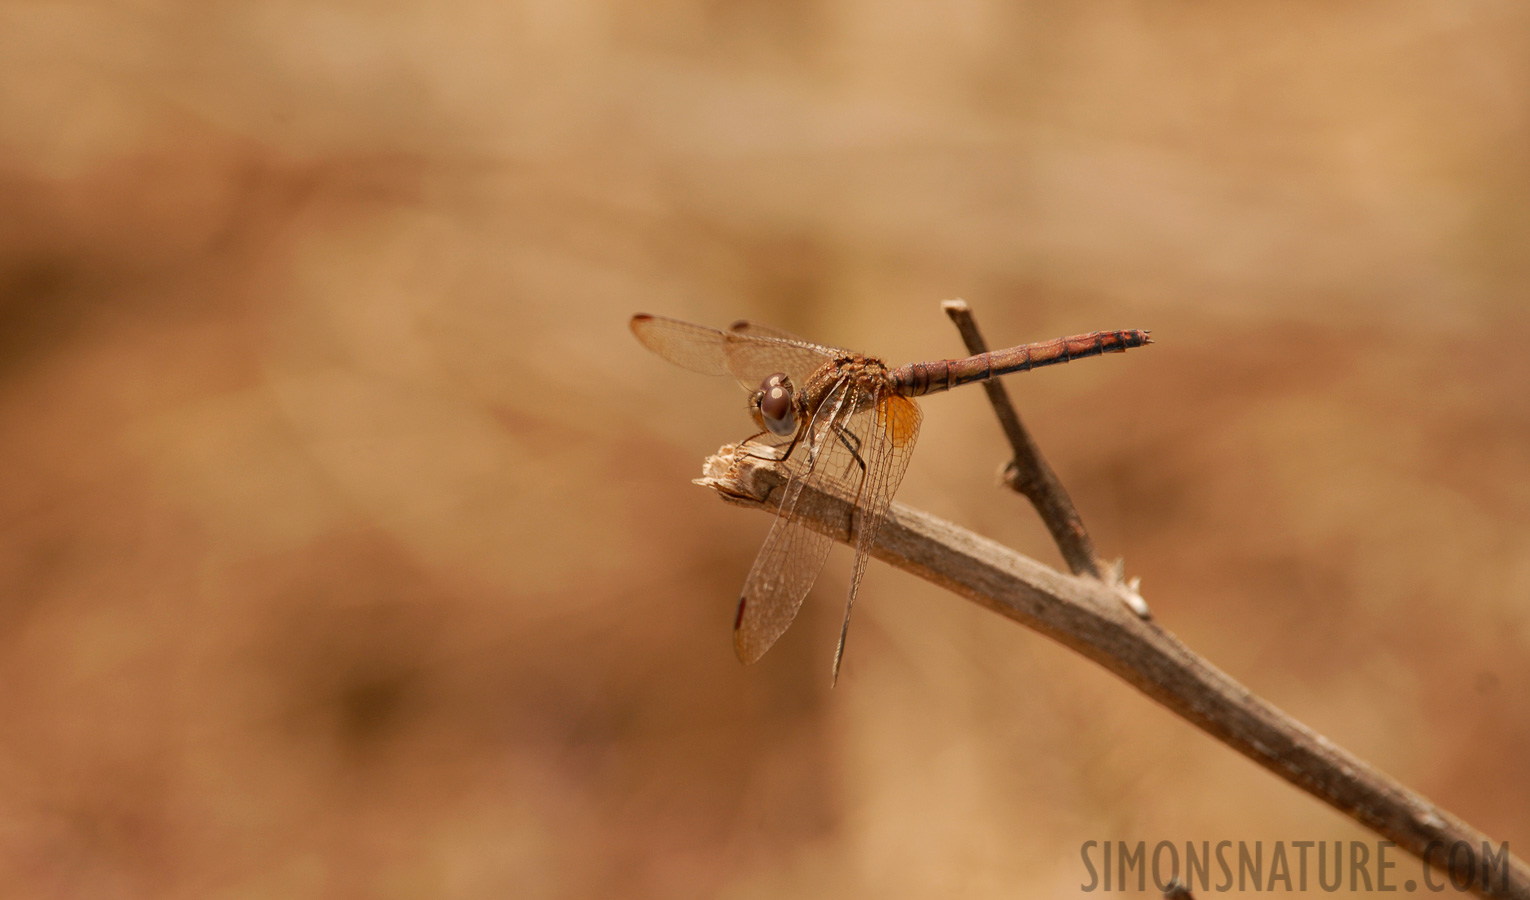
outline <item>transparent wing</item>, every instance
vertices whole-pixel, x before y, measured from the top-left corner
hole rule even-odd
[[[670,362],[688,369],[710,375],[732,375],[727,360],[728,334],[714,329],[673,319],[642,314],[632,316],[630,327],[637,340],[649,349]]]
[[[806,340],[784,330],[749,320],[740,320],[733,322],[729,329],[731,333],[769,338],[809,347],[825,355],[832,356],[843,355],[849,352],[840,348],[831,347]]]
[[[833,680],[837,682],[852,610],[859,586],[870,559],[872,549],[893,497],[905,473],[923,416],[914,401],[879,387],[878,394],[869,407],[850,417],[843,427],[846,443],[858,444],[858,460],[851,460],[859,471],[859,484],[850,496],[854,501],[859,519],[856,534],[856,556],[846,601],[845,613],[833,663]],[[837,486],[848,493],[857,474],[852,471],[850,480]]]
[[[646,347],[667,360],[688,369],[710,375],[732,375],[748,390],[755,390],[764,378],[778,372],[786,372],[798,386],[806,384],[810,375],[834,358],[834,350],[805,342],[746,332],[726,332],[669,318],[640,314],[632,318],[630,326],[636,338]]]
[[[833,542],[831,537],[809,528],[797,514],[805,483],[815,483],[820,473],[829,472],[842,463],[844,445],[837,437],[839,428],[857,402],[858,387],[848,379],[834,388],[821,406],[805,437],[806,450],[786,463],[789,474],[773,526],[750,571],[741,592],[734,628],[735,649],[742,662],[753,663],[763,656],[791,624],[821,570]]]

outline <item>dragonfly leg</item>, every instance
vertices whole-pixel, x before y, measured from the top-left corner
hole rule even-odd
[[[788,459],[800,441],[806,429],[799,428],[788,443],[773,445],[763,445],[773,451],[781,451],[778,456],[771,456],[752,452],[746,448],[753,441],[772,432],[763,431],[751,436],[738,444],[739,451],[754,458],[780,462]]]
[[[859,452],[861,444],[860,438],[836,423],[833,428],[837,438],[851,454],[853,461],[861,468],[863,478],[868,467]]]
[[[860,453],[862,443],[860,437],[836,423],[832,427],[836,437],[846,448],[850,453],[853,461],[861,470],[855,501],[849,509],[846,526],[846,534],[855,534],[855,524],[861,502],[861,494],[864,489],[867,472],[867,465]],[[847,465],[846,472],[850,471]]]
[[[750,443],[761,437],[771,433],[767,431],[762,431],[743,440],[737,445],[740,453],[758,459],[763,459],[773,461],[780,461],[786,459],[795,445],[795,439],[784,445],[760,445],[771,451],[779,451],[783,446],[787,448],[785,453],[775,456],[755,452],[749,448]]]

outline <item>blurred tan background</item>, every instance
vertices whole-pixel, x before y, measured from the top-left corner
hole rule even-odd
[[[741,0],[193,4],[7,2],[0,11],[0,895],[7,897],[1069,897],[1088,879],[1078,852],[1084,840],[1346,840],[1367,834],[1056,645],[878,563],[866,578],[839,688],[827,678],[850,553],[840,547],[797,624],[759,666],[738,666],[728,636],[736,592],[769,523],[689,485],[707,452],[750,431],[737,388],[669,366],[632,341],[625,320],[639,310],[723,325],[743,315],[899,362],[961,353],[938,300],[965,296],[995,345],[1105,328],[1152,328],[1154,348],[1011,378],[1010,388],[1107,555],[1123,557],[1163,623],[1255,691],[1524,854],[1530,840],[1530,313],[1530,17],[1519,3],[919,3]],[[934,396],[901,498],[1060,566],[1031,510],[994,484],[1005,445],[979,390]]]

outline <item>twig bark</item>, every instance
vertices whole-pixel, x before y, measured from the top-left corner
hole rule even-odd
[[[1004,468],[1003,479],[1005,484],[1027,498],[1035,508],[1052,535],[1071,571],[1076,574],[1102,578],[1102,568],[1095,554],[1093,544],[1071,499],[1031,438],[1014,407],[1002,382],[996,378],[982,383],[1004,433],[1013,449],[1013,458]],[[989,350],[965,300],[942,301],[942,308],[956,325],[970,354],[977,355]]]
[[[1499,847],[1486,836],[1270,705],[1196,654],[1152,620],[1141,618],[1120,602],[1118,583],[1066,575],[962,528],[895,502],[872,550],[873,555],[1041,633],[1095,661],[1192,724],[1407,851],[1446,871],[1458,862],[1457,880],[1469,878],[1479,896],[1530,899],[1530,867],[1506,851],[1496,857],[1486,885],[1476,872],[1483,846]],[[702,483],[733,503],[773,512],[785,477],[776,463],[742,455],[730,444],[708,460]],[[852,504],[807,486],[796,509],[811,527],[854,546]],[[1457,841],[1473,849],[1470,859],[1449,855]]]

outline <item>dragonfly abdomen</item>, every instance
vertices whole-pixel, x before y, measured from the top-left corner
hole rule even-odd
[[[920,396],[1007,374],[1110,352],[1120,352],[1152,343],[1148,332],[1140,330],[1094,332],[988,352],[965,358],[906,364],[892,371],[889,375],[904,396]]]

